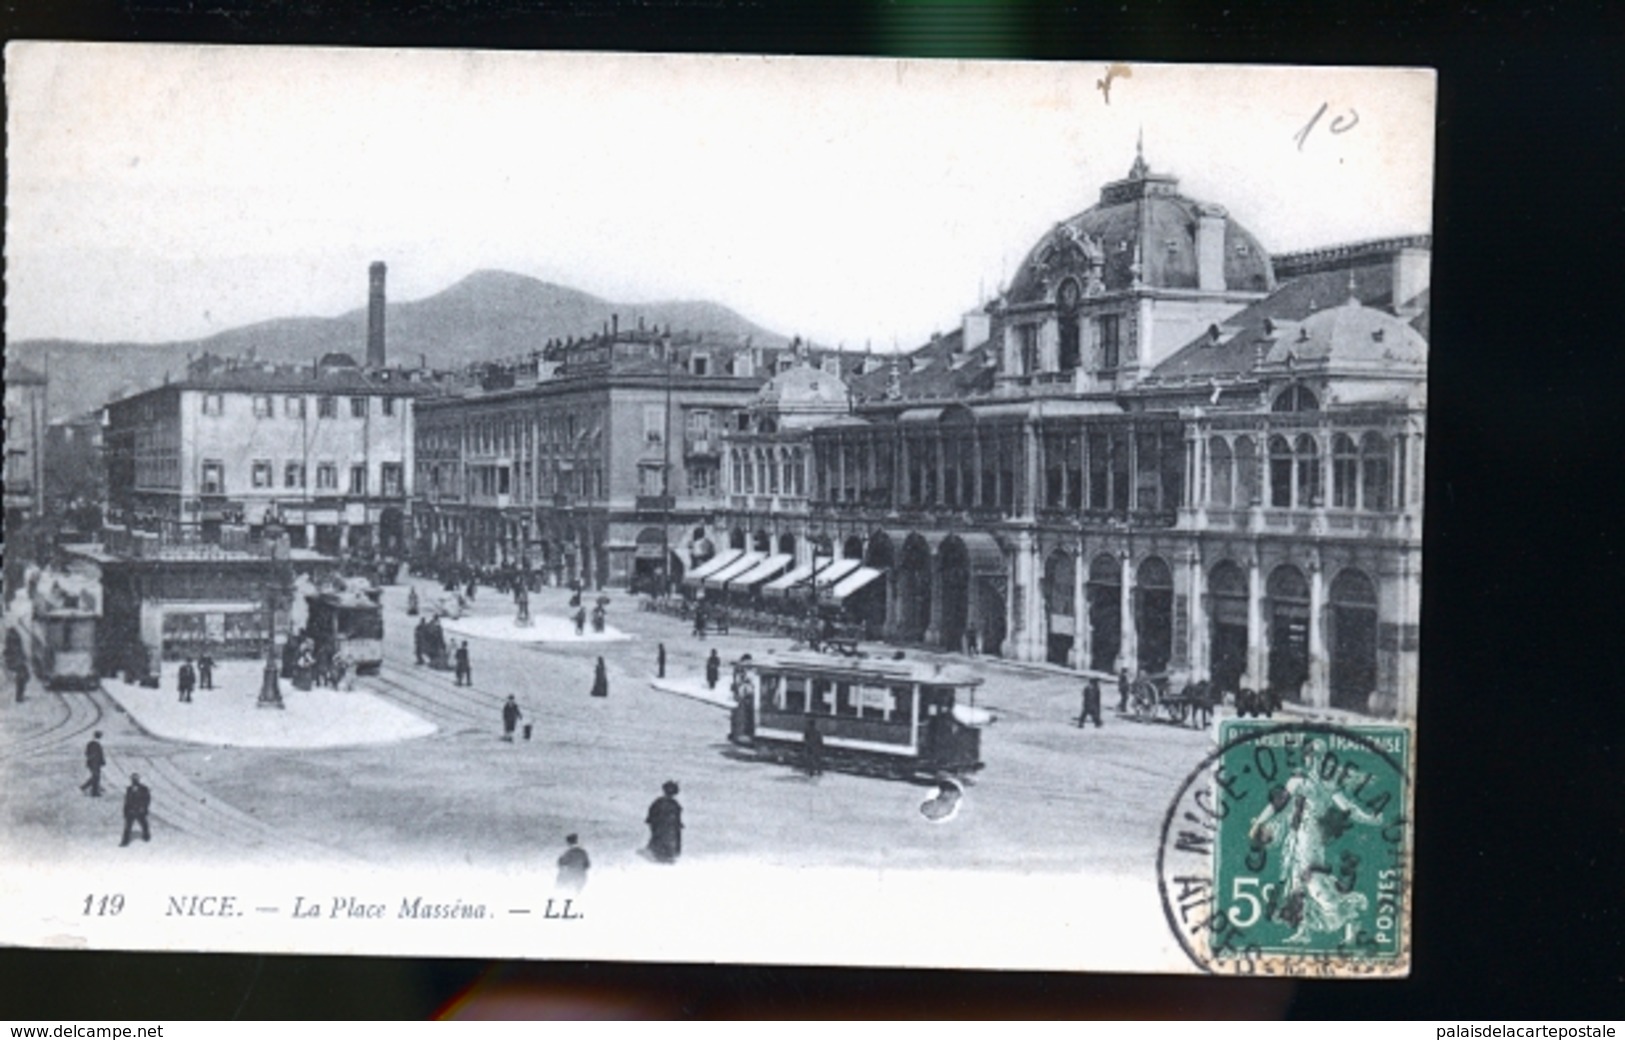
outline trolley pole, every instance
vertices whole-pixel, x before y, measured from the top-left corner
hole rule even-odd
[[[279,516],[273,512],[267,518],[264,527],[264,535],[270,550],[271,572],[266,589],[266,658],[261,688],[256,707],[285,709],[280,690],[277,654],[276,625],[277,605],[284,586],[283,575],[286,559],[282,527]]]

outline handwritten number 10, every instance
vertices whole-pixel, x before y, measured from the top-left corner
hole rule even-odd
[[[1358,112],[1350,107],[1347,117],[1340,115],[1333,118],[1329,125],[1330,133],[1341,134],[1353,129],[1359,122]],[[1329,104],[1323,103],[1309,121],[1294,137],[1301,152],[1313,129],[1328,110]]]
[[[85,897],[83,914],[87,916],[118,916],[124,907],[124,897],[119,894],[97,896],[93,894]]]

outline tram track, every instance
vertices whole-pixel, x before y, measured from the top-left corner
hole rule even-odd
[[[63,709],[61,715],[43,730],[23,736],[0,747],[0,758],[23,758],[58,749],[95,728],[104,717],[105,711],[99,700],[100,691],[70,695],[54,690],[52,694]]]
[[[500,708],[501,698],[494,694],[481,694],[468,687],[454,687],[386,664],[369,680],[382,688],[377,691],[380,695],[395,699],[410,710],[425,714],[454,732],[485,729],[489,721]]]
[[[114,796],[126,785],[131,774],[138,773],[152,792],[152,817],[184,833],[220,845],[244,851],[286,850],[312,858],[335,858],[356,859],[348,854],[289,834],[217,798],[184,773],[181,763],[170,752],[152,753],[117,751],[110,753],[103,778]]]

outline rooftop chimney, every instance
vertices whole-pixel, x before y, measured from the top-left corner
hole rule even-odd
[[[369,297],[366,364],[369,368],[380,369],[386,365],[385,332],[385,288],[386,266],[384,262],[375,261],[369,267]]]

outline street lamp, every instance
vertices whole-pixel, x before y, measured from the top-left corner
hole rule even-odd
[[[663,355],[665,363],[665,404],[663,445],[662,494],[663,521],[662,526],[662,554],[660,570],[664,598],[669,598],[672,593],[670,567],[670,527],[674,502],[670,483],[671,461],[673,370],[671,354],[671,338],[668,332],[663,338]]]
[[[280,692],[278,670],[276,613],[280,595],[287,583],[283,580],[288,551],[280,518],[273,505],[268,511],[265,518],[263,536],[269,545],[272,570],[266,588],[266,656],[261,688],[256,706],[281,709],[285,707]]]

